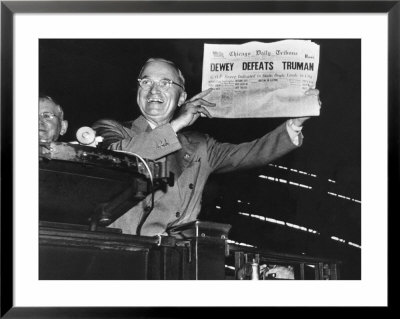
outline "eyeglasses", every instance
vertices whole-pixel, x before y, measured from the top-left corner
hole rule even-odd
[[[48,112],[43,112],[39,114],[39,117],[43,119],[44,120],[51,120],[57,117],[54,113]]]
[[[145,78],[141,79],[137,79],[141,88],[145,90],[149,90],[154,86],[152,85],[157,84],[158,88],[162,91],[164,92],[170,89],[173,83],[174,84],[184,89],[185,88],[181,85],[169,79],[164,79],[157,81],[155,81],[149,78]]]

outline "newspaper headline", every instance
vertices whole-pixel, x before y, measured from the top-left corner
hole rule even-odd
[[[224,118],[275,117],[287,117],[318,116],[320,108],[317,96],[304,94],[309,88],[315,88],[317,79],[319,62],[319,45],[308,40],[284,40],[271,43],[258,42],[254,41],[238,45],[214,44],[204,44],[202,91],[212,87],[214,90],[205,98],[209,101],[216,103],[217,107],[207,108],[212,116]]]

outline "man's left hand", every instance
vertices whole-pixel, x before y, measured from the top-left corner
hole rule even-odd
[[[319,90],[317,89],[310,89],[304,92],[305,95],[312,95],[317,96],[319,105],[321,109],[322,103],[319,97]],[[294,125],[299,126],[299,127],[303,126],[304,122],[312,117],[298,117],[300,118],[296,118],[292,119]]]

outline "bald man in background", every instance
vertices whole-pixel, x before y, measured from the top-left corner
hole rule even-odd
[[[65,134],[67,130],[68,126],[68,122],[64,118],[64,113],[61,106],[52,98],[49,96],[43,95],[39,95],[39,143],[48,143],[57,141],[60,136]]]

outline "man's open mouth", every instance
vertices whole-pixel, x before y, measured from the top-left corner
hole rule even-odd
[[[147,101],[149,103],[163,103],[164,101],[163,99],[156,97],[151,97],[153,98],[148,98]]]

